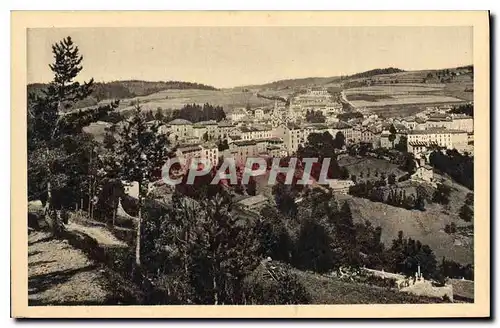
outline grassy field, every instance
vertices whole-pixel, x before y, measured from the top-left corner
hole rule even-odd
[[[365,284],[345,282],[337,279],[297,270],[293,270],[299,280],[304,286],[306,290],[310,295],[312,304],[393,304],[410,303],[414,304],[431,303],[435,303],[440,302],[440,299],[436,299],[424,297],[420,297],[401,292],[386,289],[379,287],[365,285]]]
[[[433,95],[392,95],[390,96],[384,96],[384,98],[380,98],[367,100],[364,99],[360,100],[352,100],[352,97],[347,97],[353,106],[357,108],[362,107],[367,107],[396,106],[400,106],[422,104],[442,104],[462,102],[457,98],[445,96]]]
[[[390,162],[382,159],[370,158],[369,157],[359,158],[349,156],[339,159],[339,165],[346,167],[349,171],[349,175],[356,175],[359,181],[361,171],[366,178],[367,174],[369,173],[371,179],[378,179],[375,177],[375,173],[377,170],[379,174],[384,172],[387,176],[393,173],[398,177],[406,173],[400,169],[399,169],[397,165]]]
[[[166,90],[147,96],[121,100],[119,110],[126,111],[133,109],[133,102],[138,101],[144,110],[156,110],[160,107],[165,110],[180,109],[185,105],[195,103],[200,104],[209,103],[213,105],[222,105],[226,113],[230,113],[234,108],[250,106],[255,107],[269,105],[273,105],[274,101],[258,97],[255,93],[232,89],[216,90],[199,90],[191,89],[189,90]]]

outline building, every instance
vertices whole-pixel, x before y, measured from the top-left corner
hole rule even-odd
[[[380,135],[380,146],[381,148],[392,149],[393,147],[393,143],[390,141],[389,136],[392,134],[387,130],[383,130]]]
[[[205,143],[203,144],[186,144],[178,147],[175,154],[177,158],[181,161],[185,161],[186,165],[190,165],[190,163],[193,159],[197,159],[206,160],[210,162],[213,167],[217,166],[219,159],[219,153],[218,148],[215,144],[211,143]]]
[[[257,120],[261,120],[263,119],[265,114],[263,109],[259,108],[257,108],[256,110],[255,108],[254,115]]]
[[[246,126],[240,127],[240,131],[241,139],[244,140],[261,139],[270,138],[274,136],[273,130],[272,130],[271,126],[268,126],[262,125],[260,126]]]
[[[474,131],[474,121],[472,117],[462,114],[452,114],[452,118],[451,129],[462,130],[471,133]]]
[[[403,124],[408,130],[412,130],[416,128],[417,124],[415,118],[411,117],[406,117],[401,120],[401,124]]]
[[[243,140],[239,141],[234,141],[229,144],[230,156],[234,158],[236,163],[242,164],[246,163],[246,159],[249,157],[257,157],[259,153],[259,149],[257,145],[257,141],[253,140]]]
[[[200,145],[201,151],[201,158],[205,160],[207,160],[211,163],[212,167],[216,167],[218,165],[219,161],[219,151],[217,145],[213,143],[205,143]]]
[[[193,126],[192,122],[189,121],[184,119],[176,119],[168,123],[169,128],[170,126],[171,138],[172,138],[177,141],[180,141],[186,138],[194,136],[193,135]]]
[[[341,121],[337,122],[335,122],[330,125],[330,130],[329,130],[333,137],[335,137],[338,132],[342,132],[343,136],[344,134],[346,144],[358,142],[361,138],[361,132],[359,129],[355,129],[349,124],[345,122]]]
[[[230,121],[224,120],[219,122],[218,122],[214,132],[215,139],[224,139],[228,137],[236,128],[234,124]]]
[[[269,199],[263,195],[261,194],[257,194],[259,195],[247,197],[235,203],[245,208],[250,210],[254,210],[260,208],[269,203]]]
[[[353,181],[349,180],[330,179],[329,181],[328,179],[329,185],[329,186],[332,190],[334,194],[346,194],[350,191],[349,190],[350,187],[355,185]]]
[[[411,179],[414,180],[419,180],[428,182],[432,182],[434,180],[433,169],[431,166],[427,165],[422,165],[417,168],[414,174],[411,175]]]
[[[289,124],[280,126],[277,130],[277,135],[283,139],[286,149],[289,155],[293,154],[297,151],[300,144],[304,143],[305,139],[304,138],[304,134],[302,128],[296,124],[290,123]]]
[[[452,125],[452,121],[451,117],[450,117],[445,114],[433,114],[435,115],[429,117],[426,122],[426,129],[441,128],[451,129]]]
[[[310,134],[314,133],[318,134],[322,134],[326,132],[331,133],[329,128],[326,124],[322,123],[310,123],[303,126],[303,134],[302,136],[305,143],[307,141]]]
[[[177,149],[175,153],[177,158],[182,162],[184,161],[185,162],[187,166],[189,166],[192,160],[196,158],[196,159],[200,159],[202,155],[202,149],[199,144],[195,144],[191,145],[184,145],[177,147]]]
[[[196,125],[204,126],[206,129],[207,134],[209,139],[215,139],[218,127],[218,123],[214,120],[211,120],[207,121],[202,121],[195,124]]]
[[[366,128],[362,130],[361,131],[361,137],[360,142],[365,143],[373,144],[374,142],[378,144],[379,144],[380,135],[375,129],[371,128]]]
[[[430,148],[434,147],[439,148],[463,150],[468,148],[468,134],[464,131],[441,128],[431,128],[433,129],[421,130],[417,130],[409,131],[407,135],[407,147],[408,151],[416,155],[426,151]]]
[[[192,125],[193,137],[194,137],[201,141],[202,140],[203,140],[205,133],[208,138],[208,131],[206,126],[198,123],[196,123]]]
[[[243,108],[237,108],[233,110],[233,111],[230,115],[232,121],[235,122],[240,121],[246,117],[247,115],[246,110]]]

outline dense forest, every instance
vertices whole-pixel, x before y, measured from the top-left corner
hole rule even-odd
[[[429,159],[431,165],[439,171],[449,175],[452,179],[470,189],[474,191],[474,158],[466,154],[462,155],[455,149],[453,150],[448,150],[444,153],[437,151],[431,152]]]
[[[173,110],[171,119],[184,119],[189,121],[193,123],[204,121],[214,120],[218,122],[225,119],[226,115],[224,111],[222,106],[215,106],[207,103],[202,106],[197,104],[188,104],[179,110]]]
[[[473,104],[466,104],[464,105],[456,106],[450,110],[449,109],[449,113],[454,114],[465,114],[465,115],[473,117],[474,115],[474,108]]]
[[[396,68],[388,67],[390,68],[379,69],[381,68],[374,69],[367,71],[355,74],[342,78],[345,79],[366,78],[371,77],[377,75],[386,74],[390,74],[404,72],[406,71]]]

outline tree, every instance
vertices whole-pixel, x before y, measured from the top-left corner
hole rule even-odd
[[[284,223],[285,217],[284,217],[272,207],[267,207],[262,209],[259,218],[257,219],[254,227],[259,244],[257,253],[262,258],[272,257],[272,260],[286,262],[284,263],[290,262],[290,256],[293,249],[293,242],[289,233],[288,232]]]
[[[351,174],[351,179],[356,185],[357,181],[357,176],[353,174],[352,176]]]
[[[218,145],[218,150],[221,152],[227,149],[229,149],[229,146],[228,141],[229,140],[225,139],[220,143]]]
[[[425,211],[425,200],[423,196],[417,194],[417,196],[415,200],[415,204],[414,205],[415,209],[417,209],[421,211]]]
[[[103,139],[103,145],[105,149],[109,150],[113,150],[116,143],[116,139],[111,132],[106,132]]]
[[[333,241],[326,231],[325,227],[310,219],[307,219],[301,226],[293,258],[293,262],[296,267],[303,270],[311,270],[316,272],[323,273],[330,271],[335,266],[334,255],[330,246]]]
[[[255,196],[257,192],[257,185],[254,177],[251,176],[249,179],[248,183],[246,187],[246,188],[248,195]]]
[[[394,173],[392,173],[388,175],[388,184],[390,185],[394,185],[396,182],[396,177]]]
[[[344,134],[340,131],[336,133],[334,141],[334,147],[338,149],[342,149],[345,145],[345,138]]]
[[[443,205],[447,205],[449,202],[449,197],[451,190],[449,186],[442,184],[444,183],[438,183],[437,188],[434,193],[433,198],[433,202],[438,203]]]
[[[208,132],[205,132],[203,135],[203,139],[206,143],[209,139],[209,137]]]
[[[460,208],[459,217],[466,222],[471,222],[473,221],[474,213],[473,211],[468,205],[464,203],[464,205]]]
[[[353,222],[352,212],[348,203],[344,202],[339,211],[337,220],[336,229],[336,241],[339,246],[340,252],[340,263],[349,265],[354,267],[358,265],[360,260],[358,248],[356,242],[356,229]]]
[[[160,177],[161,168],[167,158],[168,150],[168,140],[165,135],[159,132],[159,124],[147,125],[146,117],[141,111],[140,106],[136,106],[133,115],[128,119],[120,132],[120,139],[117,146],[117,154],[121,163],[119,175],[121,179],[130,183],[137,182],[139,191],[138,196],[139,210],[138,215],[136,243],[136,265],[141,266],[141,255],[140,251],[141,243],[141,216],[145,198],[148,194],[148,188],[150,183],[156,180]]]
[[[349,171],[347,167],[345,166],[341,167],[340,168],[339,178],[345,180],[349,179]]]
[[[242,290],[243,281],[248,272],[258,265],[256,237],[254,233],[254,229],[244,224],[237,224],[240,218],[231,214],[231,201],[228,195],[218,194],[215,198],[202,200],[199,209],[198,221],[195,226],[195,234],[191,242],[192,248],[190,255],[192,284],[199,302],[203,304],[241,304],[243,299]]]
[[[465,204],[469,206],[473,206],[474,204],[474,195],[473,193],[469,193],[466,195]]]
[[[34,199],[45,198],[44,210],[49,220],[54,217],[54,208],[62,205],[53,203],[53,197],[56,193],[70,201],[72,196],[83,197],[85,183],[89,184],[91,168],[92,149],[95,145],[91,139],[83,135],[82,131],[83,127],[108,115],[119,104],[115,102],[108,105],[84,110],[72,110],[73,106],[90,95],[93,89],[93,79],[82,84],[74,81],[83,68],[81,64],[83,57],[79,54],[79,50],[69,36],[51,47],[54,57],[54,63],[49,66],[54,74],[54,79],[40,95],[28,94],[28,198]],[[89,192],[88,199],[92,198]]]
[[[389,130],[390,134],[388,138],[389,140],[392,144],[392,148],[394,148],[394,142],[396,138],[397,131],[394,126],[395,125],[391,125],[390,129]]]
[[[154,116],[154,119],[158,121],[163,122],[167,119],[166,118],[161,107],[158,107],[156,112]]]

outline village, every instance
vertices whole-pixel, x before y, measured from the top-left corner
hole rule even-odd
[[[371,149],[394,149],[402,146],[408,152],[414,155],[418,169],[411,178],[431,182],[433,178],[432,169],[429,165],[429,154],[435,150],[447,150],[456,149],[459,153],[473,156],[474,152],[473,140],[474,132],[474,122],[472,117],[464,114],[452,114],[448,113],[453,107],[449,105],[430,106],[413,116],[384,118],[361,109],[357,115],[344,115],[347,119],[340,120],[346,112],[338,99],[340,95],[332,95],[325,88],[308,88],[304,93],[290,99],[288,106],[276,100],[273,107],[237,108],[227,115],[228,119],[217,122],[213,120],[194,123],[184,119],[175,119],[166,123],[161,122],[161,131],[167,135],[171,143],[176,146],[176,156],[180,159],[188,161],[194,158],[208,159],[214,167],[224,158],[234,158],[237,163],[245,163],[248,158],[280,158],[294,155],[300,147],[306,143],[309,135],[328,133],[335,138],[339,132],[343,135],[346,147],[357,145],[367,146]],[[316,111],[320,112],[324,118],[324,122],[318,123],[307,122],[307,114]],[[333,185],[334,191],[345,192],[345,183],[338,182],[338,186]],[[227,144],[227,149],[219,146],[223,143]]]
[[[474,82],[472,65],[448,69],[409,71],[388,67],[343,76],[289,80],[219,89],[211,85],[177,81],[117,81],[104,83],[59,81],[61,64],[50,66],[57,78],[50,84],[29,84],[29,162],[28,219],[30,278],[29,302],[33,305],[81,304],[342,304],[474,302],[474,104],[468,87]],[[53,46],[56,63],[79,67],[78,49],[69,36]],[[78,283],[78,279],[90,279],[70,272],[69,283],[56,281],[52,276],[75,265],[88,270],[100,284]],[[80,92],[73,99],[56,91],[69,85]],[[268,165],[258,174],[252,174],[256,158]],[[225,163],[235,163],[235,184]],[[173,174],[179,183],[169,184],[163,177]],[[202,159],[211,169],[192,165]],[[46,262],[48,257],[62,259]]]

